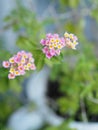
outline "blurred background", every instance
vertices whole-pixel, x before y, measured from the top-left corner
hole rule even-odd
[[[61,130],[98,130],[98,66],[98,4],[98,0],[20,0],[0,0],[0,130]],[[75,34],[78,38],[79,44],[76,50],[65,49],[63,53],[64,57],[62,63],[58,63],[58,61],[53,61],[45,60],[43,64],[45,63],[44,67],[42,67],[41,71],[32,73],[33,72],[28,73],[25,76],[17,78],[13,80],[8,80],[7,76],[8,72],[2,66],[2,60],[8,60],[10,56],[20,50],[25,50],[30,51],[34,54],[33,48],[37,46],[39,47],[40,39],[44,37],[46,33],[59,33],[62,37],[65,31]],[[43,58],[37,60],[39,63],[39,69],[42,66]]]

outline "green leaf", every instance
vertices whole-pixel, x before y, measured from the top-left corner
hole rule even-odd
[[[14,78],[16,79],[9,80],[9,84],[8,82],[9,86],[9,88],[14,91],[19,93],[21,90],[22,89],[21,84],[18,80],[19,79]]]
[[[8,73],[8,69],[2,67],[1,69],[0,67],[0,78],[3,77],[7,77]]]
[[[79,0],[69,0],[69,6],[72,8],[76,8],[78,6],[79,2]]]
[[[45,61],[44,63],[45,56],[41,50],[37,49],[35,50],[32,51],[32,52],[35,59],[35,64],[37,68],[37,70],[41,70],[44,65]]]
[[[36,47],[36,44],[29,40],[28,38],[20,36],[17,41],[16,43],[20,48],[25,50],[30,51]]]
[[[87,97],[87,95],[91,90],[93,86],[91,85],[86,85],[86,86],[83,90],[80,95],[81,98],[84,98],[86,95]]]
[[[60,0],[60,4],[63,6],[71,7],[72,8],[76,8],[78,6],[79,2],[79,0]]]
[[[8,83],[8,79],[4,77],[2,78],[0,78],[0,93],[4,93],[8,88],[9,90]]]
[[[91,15],[98,23],[98,7],[94,9],[91,11]]]
[[[62,62],[63,58],[63,54],[62,53],[58,56],[53,57],[50,59],[45,58],[45,62],[48,66],[53,67],[53,65],[57,64],[61,64],[63,61]]]
[[[9,51],[4,50],[0,50],[0,60],[8,60],[9,59],[11,55]]]
[[[9,15],[5,17],[4,20],[6,22],[10,21],[12,17]]]

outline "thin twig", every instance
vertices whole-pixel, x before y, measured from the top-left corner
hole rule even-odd
[[[90,96],[87,98],[87,99],[92,102],[96,104],[98,104],[98,99],[94,98]]]
[[[5,31],[14,25],[18,23],[18,20],[14,20],[14,21],[9,23],[0,29],[0,34],[4,33]]]
[[[80,101],[80,103],[82,114],[82,118],[84,122],[88,122],[87,115],[85,108],[85,104],[82,98]]]

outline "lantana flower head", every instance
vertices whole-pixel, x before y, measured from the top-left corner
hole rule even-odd
[[[64,36],[66,45],[67,47],[72,49],[76,49],[76,45],[79,43],[77,41],[78,39],[75,35],[70,33],[70,34],[66,32],[65,32]]]
[[[40,43],[42,44],[43,48],[42,50],[44,54],[45,54],[48,59],[52,58],[54,56],[60,55],[61,50],[64,46],[65,48],[65,39],[63,37],[59,37],[59,35],[58,34],[54,34],[48,33],[47,35],[46,33],[46,38],[45,39],[41,39]]]
[[[34,59],[31,53],[29,52],[21,51],[19,52],[15,55],[8,60],[10,61],[3,61],[3,63],[2,63],[4,68],[9,68],[9,72],[8,77],[9,79],[13,79],[17,76],[24,75],[26,72],[26,70],[35,70],[36,68],[35,64],[34,63]]]

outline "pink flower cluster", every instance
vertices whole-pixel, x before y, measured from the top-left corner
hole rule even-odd
[[[13,79],[17,76],[23,75],[27,72],[24,71],[29,70],[35,70],[36,68],[35,64],[34,63],[34,58],[33,58],[31,53],[29,52],[21,51],[19,52],[15,55],[8,60],[10,61],[3,61],[3,67],[5,68],[9,68],[9,72],[8,77],[9,79]]]
[[[66,45],[67,47],[72,49],[76,49],[76,45],[78,44],[77,40],[79,39],[73,34],[70,34],[66,32],[65,32],[64,36]]]
[[[65,48],[65,40],[62,36],[61,39],[58,34],[53,34],[49,33],[47,34],[45,39],[41,39],[40,43],[43,45],[43,50],[42,50],[44,54],[45,54],[48,59],[52,58],[54,56],[60,55],[61,50],[64,46]]]

